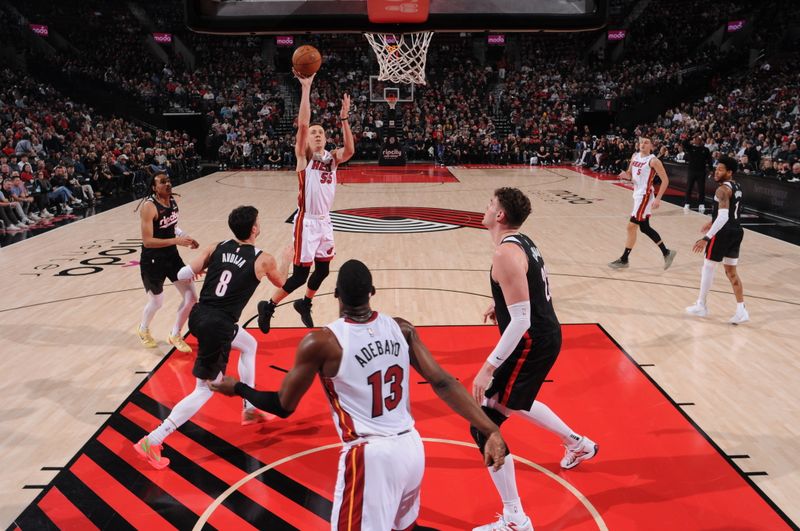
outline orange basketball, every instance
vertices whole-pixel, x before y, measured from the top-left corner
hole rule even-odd
[[[294,52],[292,58],[293,67],[301,76],[306,77],[313,75],[319,70],[322,62],[322,58],[320,52],[314,47],[310,45],[304,45],[297,48]]]

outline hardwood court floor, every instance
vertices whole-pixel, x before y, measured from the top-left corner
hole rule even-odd
[[[740,267],[752,322],[735,328],[725,322],[733,311],[733,296],[721,270],[710,298],[711,316],[699,321],[683,316],[683,308],[695,299],[702,259],[689,251],[705,218],[665,203],[651,223],[679,254],[671,270],[662,271],[660,254],[650,241],[640,238],[629,270],[611,271],[606,266],[623,248],[625,222],[630,210],[630,191],[565,168],[451,168],[458,182],[376,183],[345,183],[339,187],[334,209],[347,211],[336,215],[337,264],[353,256],[366,262],[373,270],[382,312],[403,316],[420,325],[476,325],[488,301],[488,266],[492,249],[486,232],[473,227],[496,186],[518,186],[531,195],[535,211],[523,228],[538,244],[547,262],[553,296],[562,323],[600,323],[621,346],[677,402],[698,426],[728,455],[750,456],[734,460],[744,472],[767,472],[750,478],[793,520],[800,521],[800,461],[796,451],[800,410],[796,382],[800,380],[800,364],[796,356],[800,321],[799,248],[747,230]],[[39,491],[24,485],[47,485],[58,471],[41,467],[64,467],[105,420],[103,413],[114,411],[168,351],[165,339],[179,300],[168,286],[166,302],[152,326],[161,348],[150,351],[140,348],[134,333],[144,301],[137,265],[138,218],[129,204],[22,242],[0,251],[0,266],[7,280],[0,308],[4,349],[0,441],[3,476],[0,522],[10,525]],[[291,227],[284,222],[291,215],[297,192],[293,172],[231,172],[215,174],[180,186],[181,227],[204,244],[227,238],[226,214],[238,204],[253,204],[260,209],[262,226],[261,248],[273,251],[291,240]],[[331,278],[324,283],[314,309],[318,324],[336,318]],[[276,313],[275,326],[298,326],[297,315],[287,306]],[[265,284],[243,314],[254,316],[256,301],[272,292]],[[379,208],[404,207],[386,211],[388,219],[381,219]],[[603,385],[587,377],[585,387]],[[186,260],[193,252],[181,249]]]

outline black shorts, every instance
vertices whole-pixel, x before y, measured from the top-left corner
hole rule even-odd
[[[227,314],[218,310],[196,304],[191,310],[188,323],[190,331],[198,340],[197,356],[191,373],[197,378],[209,380],[215,379],[220,373],[224,374],[228,360],[232,342],[238,332],[238,324]]]
[[[715,235],[707,245],[705,257],[711,261],[720,262],[725,258],[739,258],[740,246],[743,239],[743,228],[734,229],[722,230]]]
[[[560,331],[549,335],[531,337],[528,331],[513,352],[494,372],[492,383],[485,393],[486,398],[492,398],[495,394],[498,402],[510,409],[517,410],[529,410],[533,403],[546,377],[556,360],[561,348],[562,338]]]
[[[177,251],[165,253],[155,253],[146,249],[142,253],[140,263],[140,270],[143,283],[145,289],[157,295],[163,292],[163,286],[166,278],[169,278],[174,284],[178,279],[178,272],[185,265]]]

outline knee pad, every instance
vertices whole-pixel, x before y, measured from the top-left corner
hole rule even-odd
[[[288,293],[292,292],[299,287],[305,284],[310,272],[310,267],[294,265],[293,268],[292,275],[287,280],[283,286],[282,289]]]
[[[482,409],[487,416],[499,427],[508,417],[494,409],[482,406]],[[483,455],[487,439],[478,429],[473,426],[470,426],[470,432],[478,447],[481,455]]]
[[[316,292],[325,278],[329,275],[330,267],[330,262],[326,261],[315,261],[315,268],[308,281],[308,288]]]

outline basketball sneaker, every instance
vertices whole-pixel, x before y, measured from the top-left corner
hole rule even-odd
[[[498,520],[494,522],[473,528],[473,531],[532,531],[535,530],[529,517],[526,517],[525,523],[519,524],[506,520],[503,515],[497,514]]]
[[[187,344],[181,335],[168,335],[168,343],[173,346],[179,351],[184,353],[188,353],[192,352],[192,348]]]
[[[623,261],[621,258],[609,263],[608,266],[613,269],[620,269],[626,268],[630,267],[628,261]]]
[[[147,348],[157,348],[157,343],[147,328],[143,329],[141,327],[137,327],[137,332],[143,346]]]
[[[686,314],[693,315],[699,317],[706,317],[708,314],[708,310],[705,304],[698,302],[693,305],[685,308]]]
[[[270,299],[266,301],[260,301],[257,306],[258,314],[258,324],[259,328],[262,333],[269,333],[271,325],[271,319],[274,314],[276,306]]]
[[[736,325],[749,321],[749,315],[746,309],[742,308],[737,310],[733,317],[729,321],[729,323]]]
[[[677,251],[675,250],[668,250],[668,254],[664,256],[664,270],[668,269],[672,264],[676,255],[677,255]]]
[[[582,436],[580,440],[576,443],[574,447],[566,447],[565,454],[560,463],[560,466],[565,469],[569,469],[573,468],[582,462],[592,458],[596,455],[599,449],[599,446],[587,437]]]
[[[241,425],[246,426],[254,424],[267,422],[275,419],[276,416],[265,412],[253,407],[244,409],[242,411]]]
[[[313,328],[314,326],[313,320],[311,314],[311,309],[312,305],[311,301],[305,302],[306,299],[301,299],[293,302],[293,307],[300,315],[302,323],[308,328]]]
[[[145,436],[136,443],[133,446],[140,459],[147,461],[152,466],[156,469],[159,470],[166,468],[171,461],[167,458],[161,456],[162,445],[152,445],[149,441],[148,436]]]

